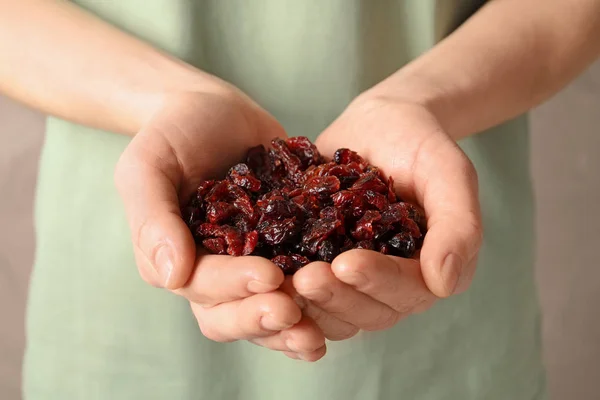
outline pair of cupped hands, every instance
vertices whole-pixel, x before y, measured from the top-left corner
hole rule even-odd
[[[238,257],[208,254],[196,248],[192,235],[181,217],[180,208],[203,179],[223,177],[229,167],[240,161],[250,147],[260,144],[268,145],[274,137],[286,137],[285,129],[270,115],[239,90],[228,88],[224,90],[169,95],[145,123],[122,154],[115,171],[116,185],[123,200],[131,231],[136,261],[141,277],[151,285],[164,288],[187,299],[205,337],[220,342],[243,340],[281,352],[293,359],[316,361],[326,353],[325,340],[347,340],[359,332],[389,329],[408,316],[428,309],[436,300],[465,290],[472,279],[481,241],[481,224],[476,173],[470,161],[427,108],[414,103],[365,93],[357,98],[318,138],[316,145],[324,156],[331,157],[337,148],[351,148],[394,178],[396,191],[404,199],[415,202],[425,210],[428,231],[418,259],[404,259],[366,250],[353,250],[341,254],[332,263],[312,262],[291,277],[285,278],[281,270],[267,259],[252,256]]]

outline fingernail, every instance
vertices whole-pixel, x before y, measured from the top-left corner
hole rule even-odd
[[[442,278],[446,286],[449,291],[449,294],[453,294],[456,290],[462,269],[462,263],[460,259],[456,254],[450,253],[446,257],[443,263],[441,273]]]
[[[168,245],[162,245],[158,250],[155,256],[155,267],[162,281],[164,286],[168,286],[171,276],[173,270],[173,266],[172,253]]]
[[[273,291],[279,286],[271,284],[270,284],[257,280],[253,280],[247,283],[247,290],[253,293],[265,293]]]
[[[260,324],[261,323],[262,328],[271,331],[280,331],[291,327],[293,324],[282,321],[276,319],[271,315],[266,315],[261,318]]]

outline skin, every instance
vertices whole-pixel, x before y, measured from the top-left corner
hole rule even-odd
[[[200,180],[220,175],[250,147],[286,133],[273,118],[239,90],[116,29],[67,2],[50,0],[0,0],[0,91],[29,106],[81,124],[134,136],[115,169],[115,181],[126,208],[138,268],[144,281],[188,298],[203,335],[220,342],[244,340],[282,352],[291,358],[314,361],[325,355],[325,339],[338,340],[350,338],[360,330],[386,330],[413,313],[424,311],[438,299],[466,290],[473,276],[482,235],[476,171],[455,141],[514,117],[548,98],[585,69],[600,54],[600,0],[493,0],[444,41],[356,99],[321,135],[316,143],[324,155],[344,146],[354,149],[394,177],[399,194],[418,203],[426,210],[428,234],[418,260],[401,259],[359,249],[342,254],[330,264],[319,262],[308,265],[287,281],[273,263],[257,257],[237,258],[196,253],[192,238],[179,215],[179,207]]]

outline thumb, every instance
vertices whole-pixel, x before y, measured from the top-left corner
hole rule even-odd
[[[145,133],[139,133],[132,141],[119,160],[115,173],[115,182],[119,193],[123,201],[132,236],[136,260],[141,275],[148,283],[173,290],[182,287],[188,280],[191,274],[195,258],[195,244],[191,233],[181,218],[176,186],[181,177],[180,167],[175,155],[167,143],[160,145],[160,140],[150,138]]]
[[[429,288],[436,296],[446,297],[463,288],[473,276],[478,252],[482,242],[482,231],[476,171],[470,161],[452,140],[443,140],[437,144],[430,157],[420,157],[426,165],[415,167],[417,189],[422,193],[422,203],[428,216],[428,229],[420,256],[424,280]]]

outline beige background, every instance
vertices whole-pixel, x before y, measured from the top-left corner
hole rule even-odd
[[[537,200],[538,259],[537,270],[544,315],[545,354],[552,400],[600,400],[597,382],[600,377],[600,319],[597,311],[600,300],[600,269],[595,252],[600,241],[600,213],[595,209],[600,203],[600,158],[597,154],[600,148],[600,61],[559,95],[533,112],[532,121],[533,158],[532,164]],[[7,400],[19,399],[20,369],[24,338],[24,310],[28,277],[34,254],[32,211],[38,157],[43,138],[43,117],[0,97],[0,246],[0,377],[0,399]]]

